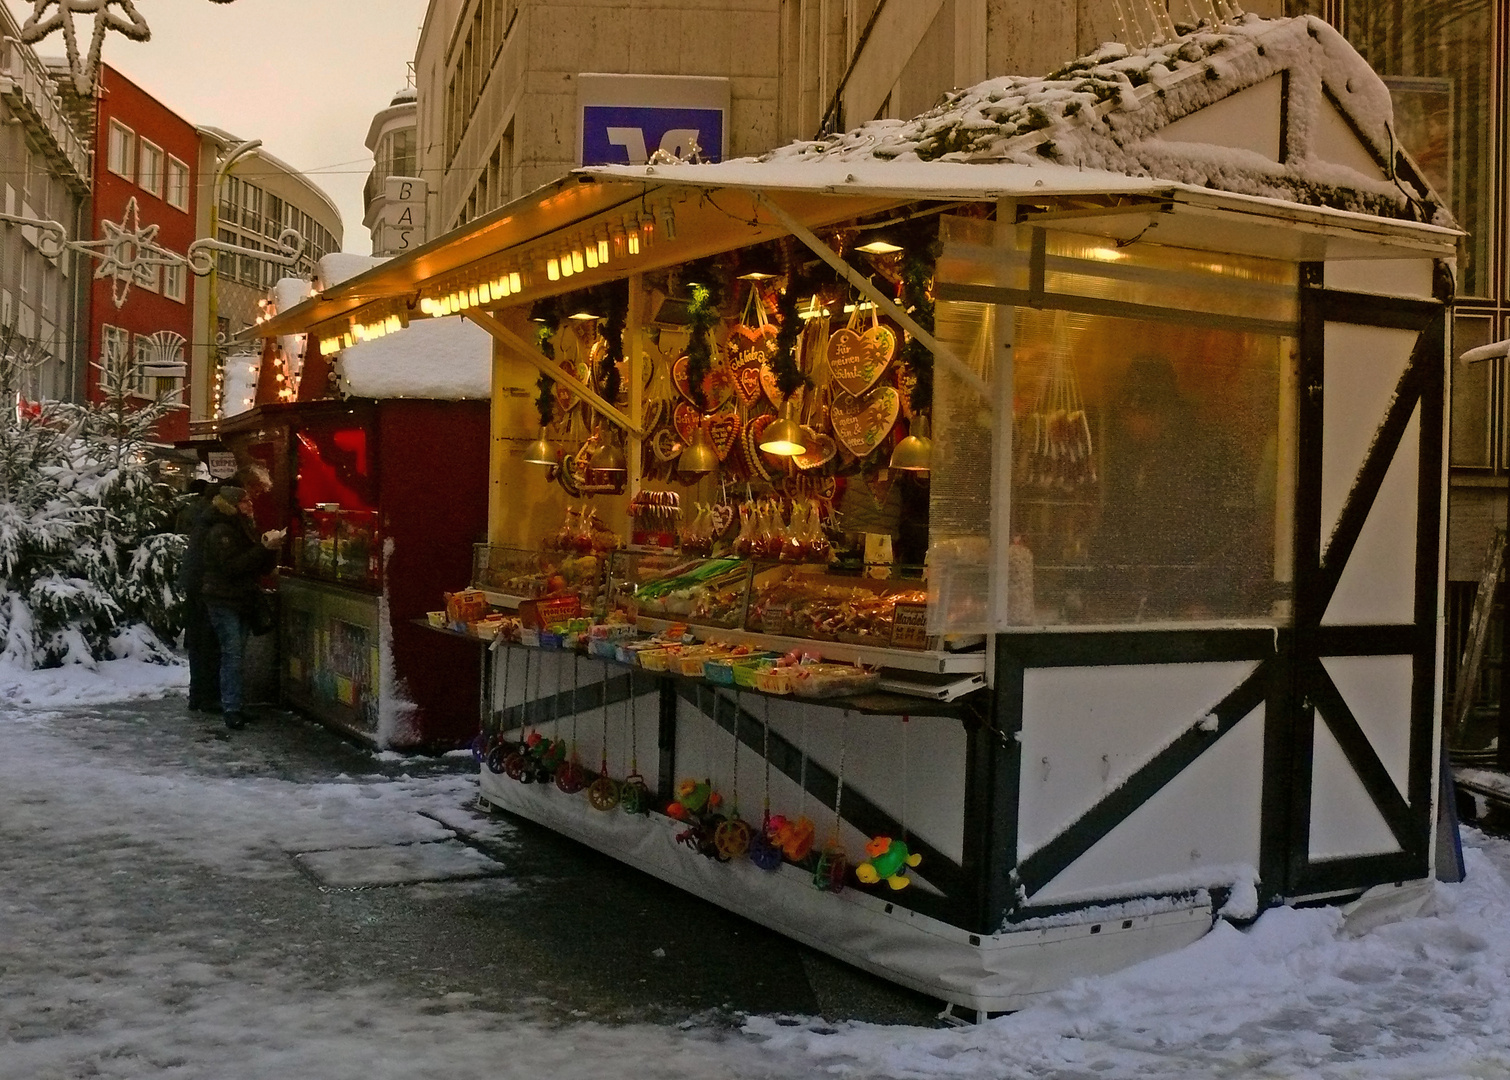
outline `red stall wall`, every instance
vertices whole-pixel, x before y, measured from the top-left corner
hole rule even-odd
[[[412,745],[449,748],[466,745],[480,729],[481,645],[447,637],[409,622],[443,606],[442,593],[465,587],[470,582],[472,545],[486,539],[489,453],[489,402],[481,401],[448,402],[402,399],[381,401],[378,411],[379,495],[384,535],[394,542],[385,574],[393,632],[396,672],[419,707]]]

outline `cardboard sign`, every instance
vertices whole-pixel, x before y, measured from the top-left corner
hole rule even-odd
[[[897,603],[894,609],[893,631],[891,645],[898,648],[926,649],[928,644],[927,621],[927,605],[916,603]]]
[[[575,618],[581,614],[581,598],[575,595],[563,596],[526,600],[520,604],[519,613],[523,625],[539,630]]]

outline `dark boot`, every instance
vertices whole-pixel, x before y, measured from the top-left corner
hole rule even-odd
[[[233,730],[239,730],[245,727],[247,722],[246,715],[241,712],[229,712],[224,714],[224,722],[227,728]]]

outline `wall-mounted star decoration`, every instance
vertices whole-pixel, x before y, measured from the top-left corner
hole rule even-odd
[[[105,35],[112,30],[134,41],[150,41],[150,28],[136,8],[133,0],[32,0],[33,11],[22,26],[21,41],[34,45],[61,29],[65,40],[65,50],[76,89],[82,95],[90,94],[96,82]],[[81,53],[75,19],[79,15],[94,16],[88,53]],[[211,0],[216,3],[228,3],[234,0]]]
[[[157,224],[144,225],[140,223],[137,201],[134,197],[128,201],[121,223],[101,221],[105,236],[100,240],[72,243],[70,247],[99,261],[94,274],[95,279],[114,278],[113,299],[118,309],[124,306],[139,268],[183,263],[184,259],[158,246],[156,240],[159,229]]]

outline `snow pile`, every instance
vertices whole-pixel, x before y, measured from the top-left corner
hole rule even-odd
[[[65,706],[79,704],[95,704],[134,699],[158,699],[185,689],[188,683],[188,668],[183,662],[160,663],[140,654],[102,662],[92,669],[77,666],[26,671],[0,666],[0,704],[16,706]]]
[[[1198,27],[1171,41],[1135,51],[1113,42],[1045,77],[1005,76],[948,95],[942,105],[913,119],[873,121],[844,134],[782,147],[757,160],[771,164],[870,160],[980,163],[1058,164],[1393,217],[1419,219],[1450,227],[1451,218],[1425,187],[1364,173],[1326,160],[1306,119],[1337,102],[1379,161],[1396,162],[1398,144],[1392,129],[1392,106],[1387,88],[1338,32],[1315,17],[1268,20],[1249,15],[1235,23]],[[1162,142],[1153,136],[1160,128],[1283,72],[1288,72],[1290,137],[1283,163],[1249,150]]]
[[[221,416],[228,418],[249,410],[254,406],[261,359],[260,354],[248,352],[239,352],[224,357],[221,390]]]
[[[313,281],[316,291],[323,292],[389,261],[387,257],[364,256],[339,252],[323,256],[316,265]]]
[[[492,340],[486,332],[458,315],[437,319],[418,319],[401,331],[374,340],[358,343],[340,353],[336,369],[344,396],[377,399],[406,397],[439,400],[487,399],[491,392]]]

